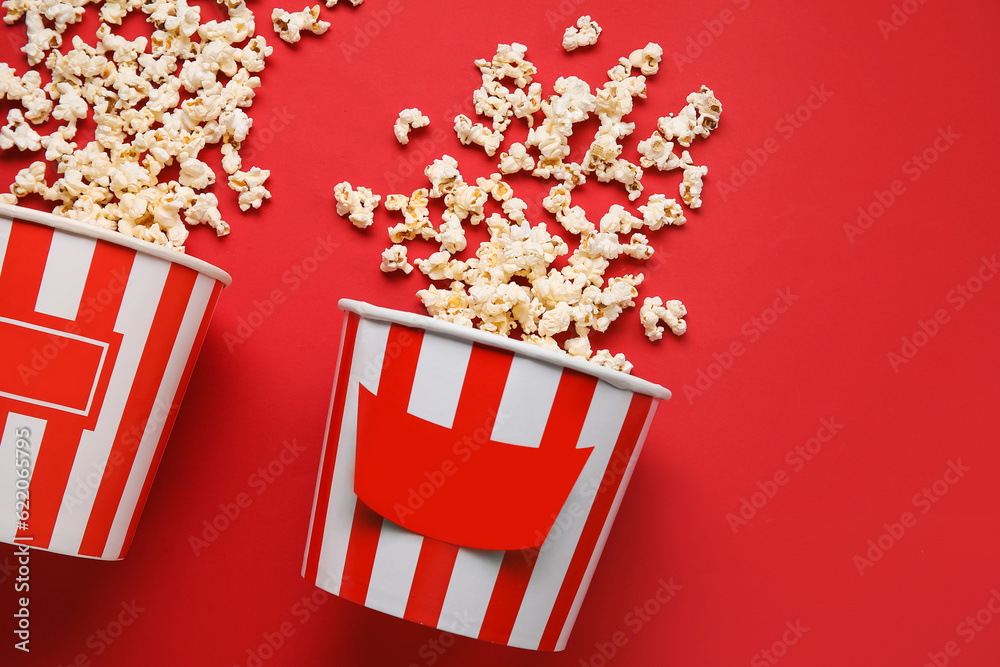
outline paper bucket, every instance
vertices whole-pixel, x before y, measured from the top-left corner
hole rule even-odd
[[[0,205],[0,440],[0,541],[97,559],[118,560],[125,555],[221,289],[231,281],[228,274],[198,259],[87,224],[29,209]]]
[[[454,633],[527,649],[563,650],[659,401],[671,397],[666,389],[580,359],[518,341],[418,315],[342,299],[346,319],[303,567],[303,577],[326,591],[386,613]]]

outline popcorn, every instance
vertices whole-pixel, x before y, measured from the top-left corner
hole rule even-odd
[[[510,199],[512,195],[512,191],[509,185],[503,181],[501,173],[492,173],[489,179],[481,177],[477,179],[477,185],[481,190],[489,195],[496,201],[504,202]]]
[[[696,135],[707,139],[712,130],[716,129],[722,110],[721,104],[714,94],[712,90],[703,85],[698,91],[690,94],[687,98],[688,104],[676,116],[661,117],[658,121],[658,129],[665,139],[670,140],[676,139],[680,145],[688,147]]]
[[[45,180],[45,172],[46,166],[44,162],[40,161],[36,161],[27,167],[22,169],[16,174],[14,183],[11,187],[11,193],[16,197],[23,197],[33,193],[44,195],[48,192],[48,186]]]
[[[429,217],[427,189],[420,188],[414,191],[408,199],[405,195],[388,195],[385,206],[388,210],[397,211],[403,211],[405,221],[389,228],[389,236],[393,243],[400,243],[404,240],[415,239],[418,235],[425,239],[433,239],[437,233]]]
[[[437,280],[462,281],[468,268],[468,264],[462,261],[454,259],[448,251],[441,251],[432,254],[426,259],[417,259],[415,262],[420,271],[431,279]]]
[[[667,142],[657,129],[648,139],[639,142],[638,150],[641,155],[640,165],[645,168],[654,166],[661,171],[669,171],[682,166],[681,160],[673,151],[673,142]]]
[[[556,216],[558,221],[560,215],[567,213],[571,206],[571,193],[570,188],[563,184],[559,184],[552,187],[548,196],[544,198],[542,204],[545,209]]]
[[[477,187],[459,182],[451,192],[445,194],[444,201],[445,205],[449,210],[445,213],[452,214],[459,220],[469,219],[472,224],[477,224],[485,217],[483,207],[488,197],[487,193]]]
[[[647,204],[638,207],[643,216],[643,222],[651,231],[655,231],[666,225],[682,226],[686,221],[682,207],[673,199],[667,199],[663,194],[654,194],[649,197]]]
[[[238,202],[241,209],[245,211],[252,207],[256,209],[260,207],[263,200],[271,198],[271,193],[262,185],[270,175],[270,170],[263,170],[254,166],[249,172],[239,171],[229,176],[228,181],[230,188],[239,192]]]
[[[318,4],[311,7],[307,6],[301,11],[291,13],[277,7],[272,11],[271,18],[274,29],[281,39],[291,44],[297,43],[301,38],[302,31],[307,31],[319,36],[325,33],[331,24],[325,21],[319,20],[320,7]]]
[[[454,255],[466,249],[467,243],[464,230],[459,219],[453,213],[445,212],[447,217],[440,227],[437,233],[434,237],[434,240],[440,243],[440,249]]]
[[[527,171],[533,170],[535,166],[535,162],[533,157],[529,155],[525,145],[520,143],[514,143],[507,152],[501,153],[501,159],[498,167],[501,173],[506,174],[511,174],[522,170]]]
[[[55,204],[52,212],[180,250],[188,234],[185,225],[208,224],[221,236],[229,233],[229,225],[222,220],[216,195],[196,193],[214,183],[215,173],[198,155],[207,145],[223,142],[223,165],[242,210],[258,206],[271,195],[263,185],[270,172],[257,168],[243,172],[239,151],[253,123],[243,109],[251,105],[265,59],[273,50],[262,37],[254,36],[254,16],[243,0],[224,0],[227,20],[201,22],[201,8],[182,0],[106,0],[99,8],[101,22],[90,45],[79,34],[63,45],[63,32],[83,18],[85,0],[7,0],[5,22],[25,21],[27,43],[23,49],[30,65],[44,63],[52,82],[42,85],[42,75],[33,69],[18,77],[14,69],[0,64],[0,95],[20,105],[10,110],[5,128],[0,129],[0,149],[45,150],[45,160],[54,164],[58,177],[49,187],[44,184],[44,162],[34,163],[15,177],[11,196],[38,194]],[[132,40],[111,31],[133,11],[141,9],[153,30]],[[93,114],[94,139],[81,147],[74,140],[78,122]],[[180,170],[176,181],[158,182],[161,172],[176,162]],[[42,137],[29,126],[51,120],[62,122]],[[182,86],[190,99],[181,101]]]
[[[373,213],[382,197],[373,193],[369,188],[359,187],[354,191],[349,182],[345,181],[336,185],[334,189],[335,198],[337,203],[337,213],[342,216],[348,216],[349,220],[358,228],[365,228],[373,224]]]
[[[696,166],[688,151],[673,153],[674,142],[688,147],[695,136],[705,137],[716,128],[721,105],[706,86],[691,94],[679,115],[660,118],[652,135],[638,143],[638,164],[624,156],[624,139],[634,133],[637,124],[624,121],[638,99],[647,97],[646,77],[657,74],[664,50],[652,42],[624,57],[608,72],[609,80],[595,91],[584,80],[574,76],[556,78],[551,97],[543,98],[541,85],[531,80],[537,69],[525,59],[525,46],[499,44],[494,58],[476,60],[483,83],[473,94],[475,112],[488,123],[459,113],[455,118],[455,133],[463,145],[477,144],[493,157],[516,119],[524,119],[528,135],[500,153],[497,172],[467,184],[455,159],[445,154],[424,169],[429,185],[409,195],[388,195],[385,208],[403,213],[404,221],[388,228],[393,245],[382,254],[382,271],[407,270],[405,241],[419,237],[439,243],[439,250],[413,262],[430,281],[439,282],[416,293],[430,316],[506,336],[517,334],[529,344],[566,353],[628,374],[633,367],[622,354],[592,347],[590,335],[605,332],[627,309],[635,307],[644,274],[606,275],[612,264],[623,257],[646,262],[656,253],[647,233],[687,223],[679,201],[656,192],[635,213],[616,203],[594,224],[583,207],[574,203],[574,192],[592,174],[598,181],[622,183],[631,202],[642,196],[644,169],[681,170],[680,202],[697,209],[707,167]],[[557,181],[539,204],[573,238],[574,250],[544,223],[531,218],[527,202],[515,196],[504,176],[520,172]],[[686,330],[684,305],[678,300],[664,303],[658,297],[645,299],[639,316],[651,341],[662,336],[661,320],[678,336]],[[570,142],[575,126],[597,114],[599,126],[580,162],[570,162]],[[469,244],[463,222],[484,223],[490,237],[473,248],[472,257],[462,256]],[[582,17],[573,38],[575,47],[595,41],[601,29],[587,17]],[[342,215],[357,207],[347,182],[338,185],[338,212]],[[402,141],[420,111],[407,108],[396,123],[397,137]],[[431,220],[428,200],[443,198],[444,210],[437,225]],[[370,213],[360,226],[371,224]]]
[[[472,123],[471,119],[463,114],[459,114],[455,118],[454,128],[459,139],[463,145],[478,144],[484,148],[488,156],[493,156],[498,149],[503,139],[502,133],[486,127],[481,123]]]
[[[654,253],[654,249],[649,244],[647,237],[643,234],[639,233],[635,233],[630,237],[629,244],[621,246],[622,253],[639,260],[647,260],[651,258]]]
[[[644,76],[650,76],[657,73],[659,65],[663,55],[663,49],[658,44],[650,42],[644,48],[633,51],[629,56],[628,60],[631,67],[639,68],[641,72]]]
[[[408,136],[411,129],[416,128],[424,127],[428,125],[431,120],[426,115],[422,115],[421,111],[417,108],[409,108],[401,111],[394,125],[394,133],[399,143],[404,145],[408,144],[409,140]]]
[[[683,172],[683,180],[679,186],[679,190],[681,198],[690,208],[700,208],[702,202],[700,198],[703,187],[703,177],[708,173],[708,166],[688,166],[686,165]],[[685,150],[684,156],[690,160]]]
[[[607,350],[598,350],[589,360],[604,366],[627,374],[631,372],[633,365],[625,359],[624,354],[620,353],[613,355]]]
[[[12,107],[7,116],[7,124],[0,129],[0,149],[8,150],[16,146],[19,151],[36,151],[41,149],[41,136],[25,122],[25,118],[21,110]]]
[[[662,319],[676,336],[684,335],[687,329],[686,321],[680,318],[687,316],[687,309],[680,300],[668,300],[665,305],[660,297],[646,297],[640,310],[640,318],[647,337],[653,342],[661,339],[665,328],[658,325]]]
[[[643,224],[643,220],[636,217],[626,210],[620,205],[616,204],[611,206],[609,212],[602,217],[599,224],[600,231],[603,233],[629,233],[635,229],[639,229]]]
[[[570,27],[565,30],[562,41],[562,46],[568,53],[580,47],[591,46],[596,44],[602,29],[589,15],[584,15],[577,20],[576,27]]]
[[[425,174],[428,178],[432,186],[429,192],[429,196],[435,198],[444,196],[444,194],[451,191],[457,183],[463,182],[461,175],[458,169],[458,164],[456,160],[450,156],[445,155],[441,158],[436,160],[425,169]]]
[[[508,92],[506,99],[510,105],[511,112],[515,117],[525,119],[530,128],[534,122],[533,114],[537,113],[541,109],[542,99],[542,88],[540,83],[535,82],[530,84],[526,90],[523,88],[517,88],[513,91]]]
[[[381,256],[382,259],[380,269],[386,273],[394,271],[401,270],[407,275],[413,270],[413,266],[407,261],[407,250],[403,245],[396,244],[384,250]]]
[[[508,98],[511,94],[510,90],[495,79],[484,78],[482,86],[473,93],[473,101],[477,114],[485,116],[491,119],[493,129],[498,132],[502,132],[508,127],[512,113],[512,105]]]
[[[527,46],[517,43],[510,44],[499,44],[495,55],[490,62],[482,59],[473,62],[479,68],[485,80],[497,80],[508,78],[513,80],[517,88],[525,88],[531,84],[531,78],[537,71],[533,64],[525,59]]]
[[[179,181],[182,185],[188,186],[196,190],[200,190],[215,182],[215,175],[213,171],[207,164],[196,158],[191,157],[181,162]]]
[[[222,220],[220,211],[218,209],[218,200],[216,195],[212,193],[202,193],[195,196],[185,212],[185,220],[189,225],[206,224],[216,230],[218,236],[224,236],[229,234],[230,230],[229,224]]]

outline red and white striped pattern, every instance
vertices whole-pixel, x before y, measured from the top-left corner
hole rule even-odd
[[[474,343],[361,317],[351,311],[347,315],[302,575],[325,590],[377,610],[462,635],[529,649],[562,650],[565,646],[659,400],[598,381],[588,405],[578,406],[586,415],[577,447],[594,449],[541,549],[496,551],[465,548],[413,533],[383,518],[358,500],[354,492],[359,384],[377,395],[383,359],[388,348],[393,356],[417,354],[408,413],[449,427],[453,419]],[[491,440],[536,447],[544,432],[563,368],[515,356],[506,378],[487,379],[505,384],[499,413],[516,414],[516,419],[497,420]],[[495,354],[510,355],[509,351],[495,349]]]
[[[0,337],[19,342],[18,355],[0,346],[0,541],[114,561],[125,555],[181,399],[223,284],[182,264],[99,239],[76,235],[40,224],[0,217]],[[32,458],[28,530],[18,530],[15,514],[15,430],[29,427]]]

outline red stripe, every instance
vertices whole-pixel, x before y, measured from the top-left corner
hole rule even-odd
[[[27,535],[33,538],[24,543],[40,548],[47,548],[51,539],[56,516],[61,504],[69,474],[83,430],[78,419],[72,420],[64,419],[47,422],[42,440],[32,445],[38,447],[29,489],[29,509],[28,530],[17,530],[17,540]]]
[[[198,274],[195,270],[176,264],[171,264],[135,376],[136,380],[132,386],[105,470],[105,475],[98,490],[81,545],[80,554],[101,557],[138,448],[136,442],[141,436],[153,408],[160,383],[151,379],[159,380],[163,375]]]
[[[419,358],[423,336],[422,332],[393,323],[388,333],[378,389],[379,406],[387,415],[407,413],[415,373]]]
[[[539,553],[539,548],[526,550],[511,550],[505,552],[478,638],[502,644],[507,644]]]
[[[137,501],[136,510],[132,516],[118,559],[123,558],[127,552],[133,538],[141,511],[144,506],[167,441],[173,426],[175,418],[201,349],[217,302],[223,286],[220,282],[216,281],[206,306],[206,310],[193,343],[188,360],[174,396],[152,459]]]
[[[567,621],[570,610],[579,590],[595,548],[606,523],[628,462],[631,458],[651,409],[653,400],[650,396],[634,394],[604,477],[596,495],[562,585],[554,605],[538,648],[542,650],[555,650],[560,635]]]
[[[433,627],[437,626],[459,549],[457,546],[426,537],[423,541],[408,598],[404,618]]]
[[[0,273],[0,315],[16,319],[42,324],[34,312],[40,287],[53,234],[53,229],[44,226],[14,221],[11,226],[9,238]]]
[[[355,512],[344,567],[344,571],[339,596],[361,604],[365,603],[378,544],[383,518],[358,500],[355,508]]]
[[[113,332],[135,252],[108,243],[97,243],[83,294],[77,321],[66,326],[68,331],[110,342],[104,365],[88,418],[54,412],[48,420],[44,437],[44,446],[39,447],[32,476],[31,489],[30,534],[34,536],[33,545],[44,548],[49,545],[82,433],[94,428],[120,344],[121,335]]]
[[[539,553],[537,549],[515,550],[506,552],[495,584],[479,636],[483,639],[507,644]],[[540,450],[545,451],[562,448],[575,450],[586,416],[586,410],[580,410],[578,406],[588,404],[596,387],[596,379],[587,375],[566,369],[562,373],[541,441]],[[581,469],[585,459],[580,463]]]
[[[334,382],[335,391],[333,397],[320,466],[317,492],[311,529],[306,549],[303,577],[309,582],[316,583],[318,566],[323,540],[330,495],[348,385],[352,364],[359,318],[357,314],[348,312],[345,319],[338,364]]]
[[[588,411],[580,408],[590,404],[597,384],[597,378],[569,369],[564,368],[545,427],[540,446],[549,450],[562,448],[575,451]]]

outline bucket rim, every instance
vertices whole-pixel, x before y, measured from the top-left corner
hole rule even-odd
[[[428,331],[448,337],[468,341],[506,350],[545,363],[571,369],[597,378],[617,388],[663,400],[669,400],[672,396],[670,390],[655,383],[560,352],[543,348],[524,341],[510,338],[415,313],[386,308],[353,299],[341,298],[337,305],[342,311],[355,313],[363,318],[399,324]]]
[[[20,220],[47,226],[75,235],[88,237],[126,247],[142,253],[185,266],[220,282],[227,287],[233,282],[229,273],[205,261],[188,255],[175,249],[159,245],[87,223],[51,213],[21,206],[0,203],[0,217],[12,220]]]

